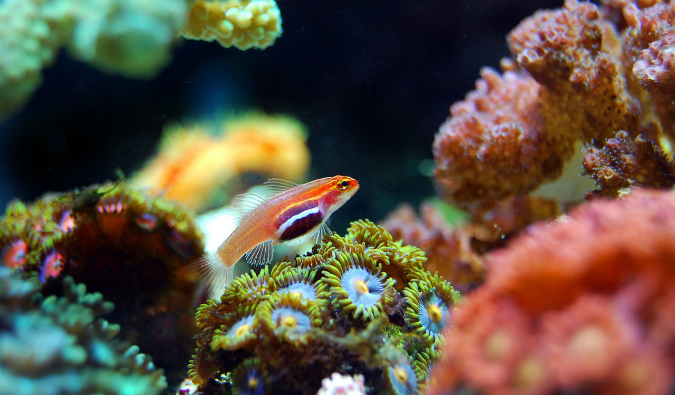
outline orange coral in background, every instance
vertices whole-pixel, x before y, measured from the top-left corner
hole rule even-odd
[[[675,3],[640,2],[641,9],[630,1],[614,2],[600,9],[592,3],[567,0],[563,9],[538,12],[526,19],[508,35],[508,44],[515,58],[502,61],[503,76],[489,69],[483,70],[474,92],[469,93],[464,101],[455,104],[450,108],[451,115],[441,127],[434,141],[435,168],[434,177],[440,193],[448,201],[461,203],[494,202],[512,195],[522,195],[532,192],[545,183],[556,180],[567,166],[579,166],[580,156],[572,156],[582,148],[580,142],[596,144],[598,148],[617,131],[624,129],[633,139],[643,132],[650,139],[661,142],[662,132],[675,137],[675,108],[672,95],[673,39],[675,32]],[[623,10],[622,20],[617,14],[619,7]],[[574,178],[579,172],[570,172]]]
[[[444,356],[435,369],[428,394],[445,394],[454,389],[469,389],[492,393],[540,393],[563,392],[659,394],[671,391],[675,378],[675,294],[672,288],[675,278],[675,192],[636,190],[626,198],[608,201],[598,199],[579,207],[552,225],[534,224],[505,248],[492,253],[486,260],[488,274],[486,283],[467,298],[454,317],[452,331],[448,332]]]
[[[306,129],[301,123],[292,117],[280,115],[273,116],[255,112],[251,112],[240,116],[226,120],[219,126],[217,135],[207,133],[207,125],[197,125],[191,128],[176,126],[167,129],[158,154],[133,179],[134,185],[164,194],[168,198],[182,203],[193,210],[200,211],[208,206],[215,194],[227,190],[227,184],[234,179],[246,173],[261,173],[265,178],[278,177],[296,181],[301,180],[309,168],[310,154],[305,142],[307,137]],[[221,198],[220,204],[225,203]]]
[[[507,240],[535,221],[552,219],[561,212],[557,202],[531,197],[513,197],[485,210],[481,207],[469,207],[472,214],[472,222],[462,222],[449,224],[435,205],[430,202],[425,202],[420,205],[420,217],[417,216],[413,207],[407,204],[401,205],[387,216],[381,224],[392,236],[396,240],[401,239],[404,243],[417,246],[424,251],[427,259],[423,266],[432,273],[437,272],[453,284],[454,288],[464,292],[471,290],[481,285],[485,278],[484,255],[495,249],[504,245]]]

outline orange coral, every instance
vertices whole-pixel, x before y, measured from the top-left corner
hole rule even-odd
[[[675,192],[635,190],[628,197],[612,201],[596,200],[579,207],[553,225],[535,224],[504,249],[492,253],[486,260],[488,275],[485,285],[470,295],[454,317],[452,331],[448,333],[445,356],[435,369],[428,394],[439,394],[463,387],[502,393],[522,393],[526,388],[534,393],[585,391],[596,393],[664,393],[675,384],[675,313],[675,293],[671,289],[675,274]],[[489,376],[475,374],[482,371],[491,372]]]
[[[197,211],[204,209],[218,192],[225,188],[228,182],[245,173],[260,173],[268,177],[279,177],[292,180],[301,180],[309,167],[310,155],[305,143],[307,133],[304,126],[292,117],[280,115],[273,116],[255,112],[252,112],[224,121],[219,128],[219,135],[213,135],[206,132],[206,125],[197,125],[191,128],[173,127],[166,131],[157,156],[148,163],[134,178],[133,183],[137,186],[166,194],[167,198],[180,202]]]

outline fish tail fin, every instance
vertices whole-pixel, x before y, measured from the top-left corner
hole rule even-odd
[[[199,273],[198,295],[207,290],[209,299],[218,299],[223,293],[225,288],[231,284],[233,279],[233,267],[226,264],[217,252],[212,252],[206,254],[194,263],[194,265]]]

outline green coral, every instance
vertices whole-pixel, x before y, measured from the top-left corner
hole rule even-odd
[[[189,370],[190,378],[205,395],[225,392],[282,394],[287,393],[315,393],[321,386],[321,380],[335,372],[348,375],[363,374],[367,385],[375,393],[416,393],[424,384],[427,372],[438,357],[434,341],[410,320],[406,321],[406,300],[408,296],[426,300],[429,290],[454,297],[454,291],[448,282],[425,271],[422,265],[426,258],[418,248],[397,242],[382,228],[366,220],[354,222],[345,237],[334,234],[326,237],[322,245],[314,247],[311,253],[237,278],[218,301],[209,301],[198,309],[196,320],[200,330],[197,336],[197,349]],[[227,333],[246,314],[248,329],[257,334],[255,340],[237,343]],[[360,298],[374,296],[372,304],[363,303]],[[353,290],[360,290],[361,295],[354,295]],[[250,324],[251,314],[256,319]]]
[[[97,393],[157,394],[167,386],[161,369],[156,369],[148,357],[139,353],[138,347],[131,347],[113,338],[119,332],[119,326],[111,324],[98,317],[113,309],[112,303],[104,301],[100,293],[88,294],[84,285],[75,285],[71,277],[64,280],[63,297],[52,296],[42,299],[39,293],[40,285],[34,278],[22,278],[22,273],[16,273],[8,268],[0,268],[0,355],[0,381],[10,386],[12,394],[74,394]]]
[[[335,257],[324,268],[324,277],[319,281],[326,285],[328,289],[321,292],[319,296],[331,300],[336,308],[342,315],[352,313],[355,318],[361,317],[367,320],[371,320],[384,312],[385,306],[393,305],[396,292],[392,290],[394,280],[387,278],[386,274],[381,272],[381,266],[364,254],[358,255],[354,253],[342,252],[337,252]]]
[[[446,281],[436,273],[432,276],[427,273],[419,272],[420,276],[419,281],[411,282],[403,292],[406,296],[407,302],[405,319],[409,326],[421,335],[426,337],[432,343],[439,343],[442,339],[442,333],[448,327],[450,317],[459,298],[459,293]]]
[[[3,28],[0,37],[4,54],[0,59],[0,119],[18,109],[41,83],[41,70],[53,61],[60,47],[65,47],[74,58],[90,63],[105,71],[126,76],[149,78],[168,63],[171,48],[177,33],[187,20],[188,6],[186,0],[169,0],[158,2],[150,0],[6,0],[0,3],[0,24]]]

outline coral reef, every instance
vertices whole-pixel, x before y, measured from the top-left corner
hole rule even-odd
[[[272,44],[281,33],[281,19],[279,10],[274,0],[225,0],[219,1],[169,0],[158,2],[151,0],[9,0],[0,3],[0,24],[4,27],[0,36],[0,47],[4,56],[0,60],[0,118],[7,116],[24,104],[41,82],[41,69],[53,61],[60,48],[64,47],[73,58],[86,62],[106,72],[137,78],[151,78],[169,62],[171,49],[179,34],[186,38],[209,41],[215,39],[226,47],[234,46],[243,50],[253,47],[262,49]]]
[[[462,292],[466,292],[475,288],[483,283],[486,271],[483,262],[483,256],[494,249],[502,246],[512,237],[532,223],[543,220],[550,220],[560,213],[560,208],[556,202],[530,197],[512,197],[487,210],[477,206],[469,208],[473,211],[472,221],[461,220],[454,223],[448,223],[438,208],[442,203],[423,202],[420,206],[419,218],[412,206],[404,204],[389,214],[381,224],[395,239],[401,239],[404,243],[417,246],[424,251],[427,259],[423,267],[430,272],[437,272],[453,284],[454,288]]]
[[[173,126],[167,129],[159,149],[159,153],[133,179],[133,184],[141,188],[146,188],[152,191],[164,193],[167,198],[180,202],[196,212],[216,203],[223,205],[226,199],[222,195],[224,190],[233,189],[233,180],[247,173],[255,173],[263,175],[265,179],[273,176],[296,181],[304,177],[310,162],[310,155],[305,142],[307,138],[306,128],[298,121],[290,116],[278,115],[268,115],[257,112],[251,112],[227,119],[217,126],[218,133],[214,135],[207,132],[208,126],[199,124],[192,127]]]
[[[514,195],[525,195],[551,182],[578,183],[576,173],[564,171],[578,165],[581,143],[590,144],[601,150],[601,144],[619,131],[624,131],[633,139],[643,132],[648,139],[660,142],[666,136],[673,136],[673,113],[670,69],[674,21],[672,4],[644,4],[644,10],[631,2],[614,2],[600,9],[592,3],[567,0],[563,9],[538,12],[526,19],[508,35],[508,45],[515,58],[502,61],[503,75],[487,67],[482,71],[474,92],[469,93],[464,101],[455,104],[450,108],[451,115],[441,127],[434,141],[435,168],[434,177],[440,193],[448,201],[460,203],[495,202]],[[623,11],[624,24],[619,24],[619,8]],[[584,194],[574,194],[569,199],[579,199]]]
[[[148,356],[139,353],[138,347],[128,345],[114,338],[120,327],[99,317],[114,308],[112,303],[104,301],[100,293],[87,293],[84,284],[76,285],[70,276],[64,282],[63,297],[50,296],[43,299],[39,293],[41,286],[35,278],[23,278],[22,274],[5,267],[0,267],[0,319],[2,326],[0,333],[0,377],[4,384],[3,393],[22,394],[83,394],[90,393],[159,394],[167,385],[161,369],[156,369]]]
[[[335,235],[325,236],[323,244],[315,246],[311,253],[236,278],[218,301],[210,300],[199,308],[196,319],[199,329],[196,353],[190,365],[190,379],[203,394],[211,394],[230,390],[234,393],[315,393],[323,388],[324,393],[337,384],[335,375],[362,375],[362,386],[377,393],[414,394],[426,378],[426,374],[438,357],[437,346],[442,343],[442,336],[436,333],[432,335],[406,322],[427,320],[437,327],[447,327],[459,295],[450,284],[437,275],[433,276],[421,267],[425,257],[418,248],[395,242],[384,229],[368,221],[356,221],[351,224],[346,237]],[[403,292],[418,301],[406,304]],[[307,375],[299,366],[311,366],[312,374]],[[322,379],[331,375],[335,378],[331,384]]]
[[[280,12],[274,0],[202,0],[196,1],[192,0],[187,25],[179,32],[184,38],[208,41],[216,41],[225,47],[233,46],[241,50],[256,48],[263,49],[271,45],[282,33]]]
[[[19,268],[27,273],[33,273],[45,282],[44,291],[58,293],[59,284],[65,275],[73,276],[75,281],[86,284],[89,289],[100,292],[118,307],[106,317],[122,326],[121,336],[150,353],[162,351],[155,360],[158,365],[164,368],[171,383],[180,379],[191,353],[190,340],[196,331],[193,320],[197,274],[190,264],[204,253],[200,235],[188,213],[163,198],[151,198],[119,182],[84,188],[62,194],[47,194],[33,204],[27,206],[17,200],[8,206],[5,217],[0,220],[0,248],[3,252],[5,266]]]
[[[466,390],[488,393],[667,393],[673,389],[675,368],[672,283],[675,275],[675,252],[672,241],[675,236],[675,193],[670,191],[634,190],[627,197],[610,201],[597,199],[579,207],[553,224],[537,224],[530,227],[507,247],[490,254],[486,260],[488,274],[486,283],[467,298],[452,318],[452,330],[447,332],[442,361],[436,365],[428,394],[442,394]]]
[[[654,188],[661,189],[672,188],[675,183],[675,164],[658,147],[656,143],[641,135],[632,140],[626,131],[619,131],[611,138],[606,141],[601,150],[590,145],[585,148],[583,163],[585,172],[595,180],[599,188],[593,195],[607,197],[617,197],[624,191],[633,187]]]

